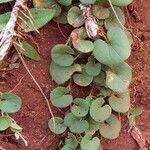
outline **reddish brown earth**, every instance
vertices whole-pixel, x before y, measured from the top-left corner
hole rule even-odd
[[[14,69],[10,71],[0,71],[0,91],[12,91],[19,95],[22,99],[23,103],[21,111],[13,115],[15,119],[23,128],[23,134],[29,142],[29,146],[25,147],[23,142],[21,140],[17,141],[14,137],[9,131],[3,132],[5,133],[0,133],[0,146],[7,150],[57,150],[61,138],[63,138],[63,135],[56,136],[48,129],[47,122],[50,117],[45,101],[41,95],[38,89],[22,65],[20,63],[20,67],[18,69]],[[143,114],[138,118],[137,122],[137,126],[140,130],[143,136],[147,141],[147,143],[150,143],[150,77],[149,79],[150,71],[150,5],[150,1],[146,0],[135,0],[132,5],[125,9],[126,16],[127,20],[127,26],[131,31],[134,35],[134,44],[131,57],[130,56],[129,63],[133,69],[133,81],[131,87],[132,104],[143,109]],[[65,43],[66,39],[61,35],[56,24],[50,23],[40,30],[40,35],[36,34],[32,36],[38,44],[41,56],[41,60],[38,62],[31,61],[26,58],[26,63],[28,64],[29,68],[34,76],[38,81],[48,98],[50,92],[55,86],[55,84],[50,77],[49,72],[49,65],[51,60],[50,55],[50,51],[52,47],[56,44],[61,43]],[[127,120],[123,119],[123,126],[122,131],[119,137],[115,140],[110,140],[112,141],[102,139],[102,143],[105,150],[138,150],[139,146],[133,138],[127,131],[129,128],[127,124]],[[67,36],[69,35],[68,26],[63,27],[61,26],[63,33]],[[53,107],[54,115],[63,115],[57,109]],[[80,92],[77,86],[76,90],[77,94],[82,95],[82,91]],[[4,9],[0,7],[0,10]]]

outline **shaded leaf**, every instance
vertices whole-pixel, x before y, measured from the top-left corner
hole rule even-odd
[[[73,0],[57,0],[59,4],[60,3],[62,5],[67,6],[71,5],[72,1]]]
[[[72,103],[73,99],[73,98],[69,93],[69,89],[64,87],[58,87],[56,88],[52,91],[50,95],[50,99],[53,105],[57,107],[63,108],[68,106]]]
[[[73,26],[74,27],[79,27],[83,25],[84,23],[84,18],[82,14],[82,11],[78,8],[80,7],[75,6],[71,8],[68,12],[67,19],[69,24]]]
[[[55,117],[54,120],[55,118],[55,126],[54,128],[54,123],[52,118],[49,120],[48,125],[51,131],[56,134],[63,134],[61,133],[65,132],[66,128],[67,128],[64,124],[63,119],[59,117]]]
[[[0,3],[1,4],[13,1],[14,0],[1,0]]]
[[[97,1],[95,0],[80,0],[81,3],[86,4],[93,4]]]

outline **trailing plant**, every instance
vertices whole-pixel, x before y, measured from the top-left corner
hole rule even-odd
[[[22,127],[19,126],[16,122],[11,116],[11,114],[18,112],[20,109],[22,104],[22,100],[15,94],[8,92],[3,92],[5,93],[0,93],[0,113],[1,111],[0,119],[0,132],[7,130],[5,129],[10,129],[15,135],[17,139],[20,138],[23,140],[26,145],[27,145],[27,141],[24,138],[21,133],[22,133]]]
[[[52,119],[50,119],[48,124],[51,131],[57,134],[61,134],[68,130],[68,137],[61,144],[63,150],[74,150],[78,149],[85,150],[96,150],[103,149],[99,138],[95,136],[96,131],[103,137],[107,139],[114,139],[118,137],[121,130],[121,123],[116,114],[121,113],[128,114],[129,122],[133,125],[135,121],[135,115],[130,103],[130,96],[128,88],[132,79],[132,68],[125,62],[130,55],[131,51],[132,39],[131,35],[124,26],[125,22],[125,17],[123,11],[119,6],[125,6],[131,3],[132,1],[124,0],[126,1],[114,0],[109,1],[101,0],[80,0],[80,3],[74,3],[70,1],[59,0],[53,3],[63,8],[61,14],[54,19],[61,23],[68,23],[75,28],[70,35],[69,41],[65,44],[58,44],[53,47],[51,51],[52,62],[50,66],[50,74],[52,78],[59,86],[52,91],[50,95],[50,100],[55,107],[62,108],[68,107],[64,117],[55,117],[55,127]],[[93,95],[90,91],[88,95],[81,98],[74,96],[74,91],[69,84],[73,82],[79,86],[84,87],[91,86],[100,91],[98,93]],[[64,12],[68,12],[66,14],[64,17]],[[61,20],[66,20],[66,22],[62,22]],[[67,84],[67,87],[63,86]],[[130,122],[132,117],[132,123]]]

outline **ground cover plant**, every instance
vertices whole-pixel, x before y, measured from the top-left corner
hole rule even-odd
[[[60,146],[62,150],[74,150],[78,149],[85,150],[94,150],[103,149],[99,137],[101,136],[107,139],[114,139],[118,137],[121,130],[121,123],[118,117],[121,113],[128,117],[130,126],[134,126],[136,117],[141,114],[141,109],[131,108],[130,101],[129,85],[132,79],[132,69],[126,62],[131,53],[132,37],[128,30],[124,27],[125,23],[125,17],[121,7],[130,4],[133,0],[94,0],[82,0],[75,2],[71,0],[60,0],[56,1],[52,0],[46,1],[42,1],[34,0],[34,8],[19,13],[18,28],[14,30],[17,34],[12,39],[11,45],[14,45],[18,53],[36,61],[40,60],[40,56],[36,50],[22,34],[22,32],[29,33],[27,32],[36,31],[52,19],[56,22],[64,24],[68,23],[74,28],[70,35],[66,44],[59,43],[52,48],[51,53],[52,61],[50,65],[50,74],[52,78],[58,85],[50,94],[50,102],[56,107],[66,111],[64,117],[54,116],[49,107],[52,117],[48,123],[50,130],[56,134],[61,134],[67,131],[67,137],[62,142]],[[74,97],[74,91],[69,84],[75,84],[81,87],[91,87],[89,94],[82,97]],[[0,15],[0,31],[3,31],[10,17],[10,13],[7,13]],[[4,120],[2,115],[1,123],[3,121],[5,126],[1,128],[4,130],[11,126],[10,122]],[[97,93],[93,92],[96,88]],[[3,58],[3,53],[0,57]]]

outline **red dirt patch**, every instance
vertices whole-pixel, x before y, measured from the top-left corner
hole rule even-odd
[[[23,105],[21,110],[13,116],[18,123],[23,127],[23,135],[28,138],[29,146],[25,147],[21,140],[16,141],[13,135],[8,135],[11,133],[8,131],[0,134],[0,145],[7,150],[57,150],[60,140],[64,135],[58,136],[55,135],[48,129],[47,122],[50,117],[46,104],[38,89],[22,65],[20,64],[19,69],[15,69],[10,71],[0,71],[0,91],[7,91],[12,90],[21,97],[23,101]],[[127,16],[127,25],[131,30],[138,38],[144,42],[142,49],[138,48],[139,46],[137,38],[134,38],[135,42],[135,46],[133,48],[132,54],[129,60],[129,62],[133,69],[133,81],[131,87],[131,93],[133,101],[133,105],[140,107],[144,110],[143,115],[139,118],[137,122],[137,126],[141,131],[144,137],[150,142],[150,101],[150,97],[149,93],[150,89],[150,81],[149,77],[150,71],[150,60],[149,62],[150,51],[149,46],[150,48],[150,15],[148,18],[150,7],[150,1],[144,0],[135,0],[133,4],[128,7],[129,13],[127,13],[127,9],[125,9]],[[33,36],[35,40],[38,44],[41,56],[41,60],[38,62],[31,61],[27,59],[25,59],[32,73],[37,80],[47,96],[48,97],[51,90],[55,87],[55,83],[51,79],[49,73],[50,55],[50,51],[52,47],[56,44],[61,43],[65,43],[66,39],[61,35],[56,24],[50,23],[40,30],[41,35],[35,34]],[[102,139],[102,143],[105,150],[136,150],[139,148],[137,144],[127,131],[129,128],[127,124],[127,120],[123,118],[122,120],[123,124],[122,132],[120,135],[120,137],[115,140],[106,140]],[[71,32],[68,30],[68,26],[63,27],[61,26],[62,32],[67,36]],[[57,109],[53,107],[54,115],[63,115]],[[75,89],[77,94],[82,95],[83,92],[76,87]],[[84,90],[84,92],[88,92],[88,90]]]

